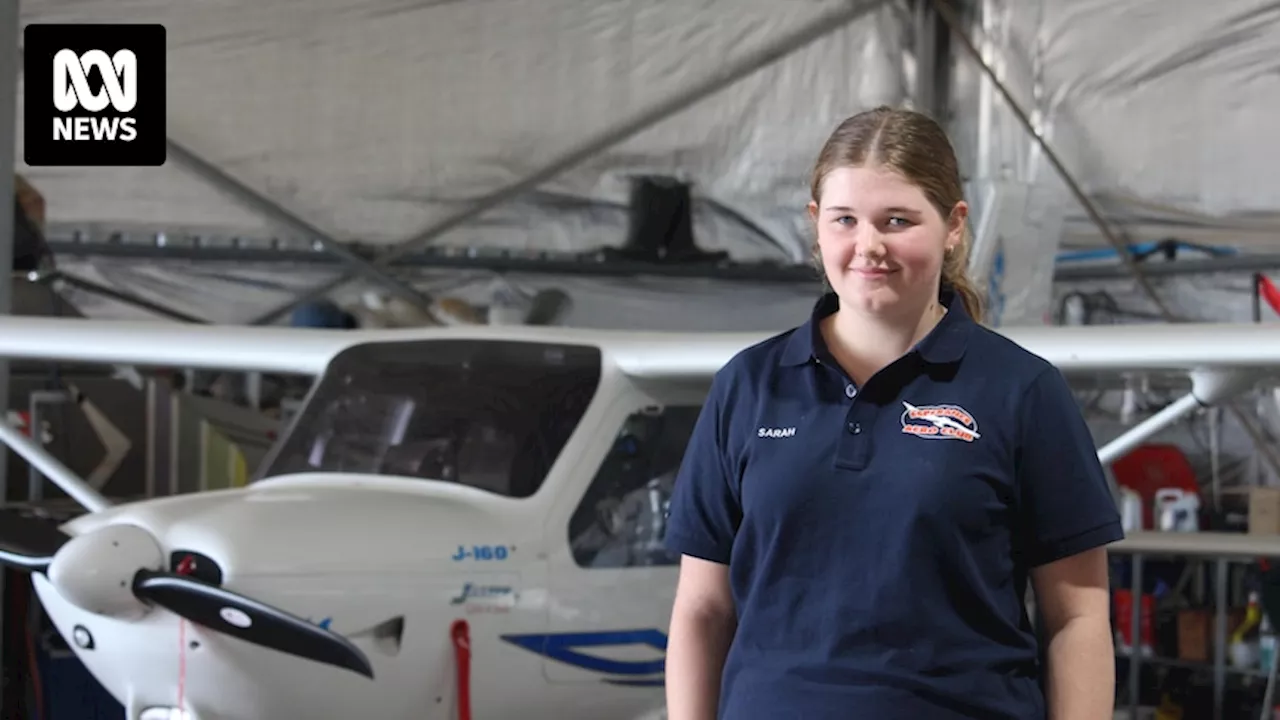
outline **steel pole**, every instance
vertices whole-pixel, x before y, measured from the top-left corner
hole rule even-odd
[[[1087,196],[1071,174],[1065,167],[1057,154],[1039,132],[1005,85],[986,61],[961,26],[959,18],[945,0],[931,0],[935,9],[968,54],[981,68],[992,84],[999,92],[1014,115],[1040,148],[1086,213],[1118,255],[1130,273],[1168,321],[1175,322],[1177,318],[1159,296],[1127,247],[1111,229],[1091,199]]]
[[[19,0],[0,0],[0,262],[5,266],[0,274],[0,315],[10,314],[12,307],[12,280],[15,232],[16,110],[17,79],[19,70]],[[8,359],[0,359],[0,411],[6,414],[0,421],[7,422],[7,414],[10,407],[10,365]],[[8,492],[7,470],[9,459],[6,449],[0,446],[0,502],[7,502]],[[6,596],[5,572],[0,570],[0,599]],[[0,646],[3,646],[5,614],[0,610]],[[0,680],[10,680],[10,674],[0,661]],[[13,714],[14,708],[2,708],[6,715]],[[3,693],[0,693],[0,706],[3,706]]]

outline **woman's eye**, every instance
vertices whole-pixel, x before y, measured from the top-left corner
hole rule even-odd
[[[850,216],[843,216],[836,218],[835,222],[842,225],[847,225],[853,222],[855,220]]]
[[[891,226],[902,227],[909,227],[909,221],[904,218],[898,217],[891,217],[889,220]]]

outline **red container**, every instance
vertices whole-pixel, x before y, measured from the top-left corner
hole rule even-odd
[[[1132,644],[1132,620],[1133,604],[1131,591],[1126,589],[1114,591],[1116,642],[1118,651],[1125,653],[1131,652]],[[1140,621],[1141,653],[1149,656],[1153,651],[1154,638],[1152,621],[1154,609],[1154,595],[1144,593],[1141,598]]]

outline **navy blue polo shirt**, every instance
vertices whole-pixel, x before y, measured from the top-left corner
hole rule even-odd
[[[722,679],[720,717],[732,720],[858,718],[929,720],[968,718],[1028,720],[1045,716],[1037,643],[1023,600],[1030,568],[1123,538],[1121,524],[1088,428],[1061,373],[1048,362],[973,321],[952,292],[942,294],[948,312],[932,332],[908,353],[857,388],[826,349],[817,322],[839,308],[835,294],[823,296],[806,324],[742,351],[718,372],[684,457],[670,507],[667,543],[676,552],[728,565],[738,622]]]

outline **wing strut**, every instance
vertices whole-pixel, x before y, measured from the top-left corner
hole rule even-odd
[[[1098,450],[1098,458],[1105,467],[1161,431],[1202,407],[1209,407],[1227,401],[1232,397],[1248,388],[1257,379],[1257,374],[1245,371],[1206,370],[1191,372],[1192,390],[1155,414],[1134,426]]]
[[[111,507],[111,503],[106,498],[79,476],[37,443],[12,426],[9,422],[0,420],[0,440],[47,477],[72,498],[90,512],[95,512]]]

